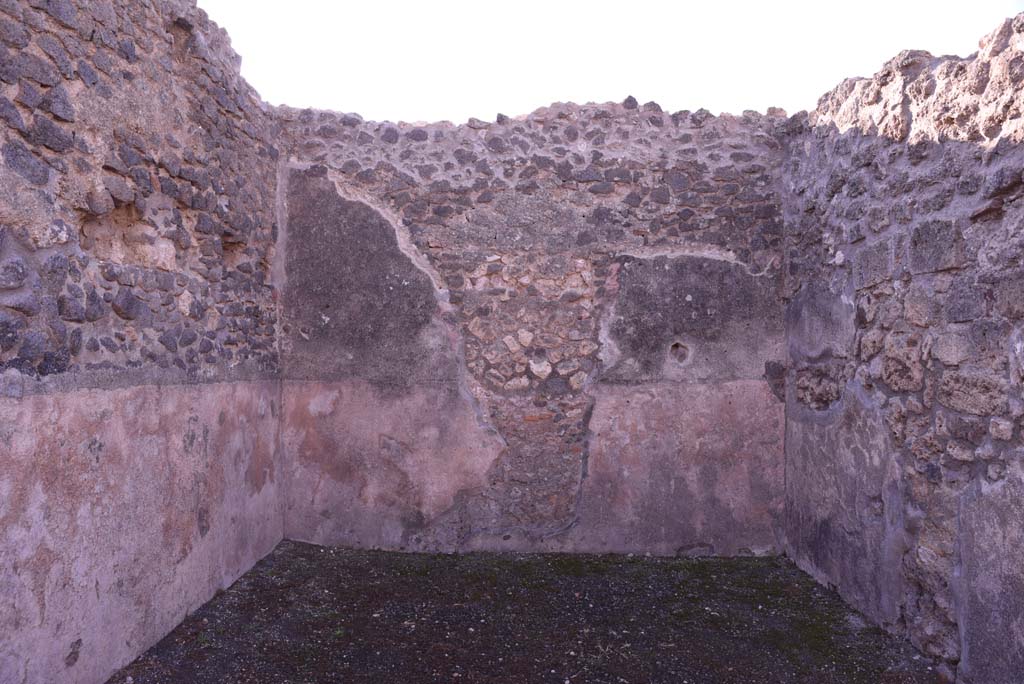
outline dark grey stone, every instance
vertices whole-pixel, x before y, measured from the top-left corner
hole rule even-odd
[[[143,196],[147,196],[151,195],[154,189],[152,183],[150,173],[146,168],[140,167],[135,167],[130,170],[129,174],[138,190]]]
[[[50,112],[57,119],[67,122],[75,122],[75,111],[67,92],[62,86],[57,86],[49,91],[43,99],[42,106],[45,110]]]
[[[963,239],[959,229],[951,221],[937,220],[929,220],[921,223],[914,227],[909,244],[909,255],[911,272],[915,274],[941,271],[961,267],[965,260]]]
[[[158,340],[162,346],[164,346],[169,352],[174,353],[178,352],[177,337],[174,331],[168,330],[159,336]]]
[[[63,373],[68,370],[70,363],[70,350],[65,348],[54,351],[45,351],[37,367],[39,375],[44,376]]]
[[[34,144],[44,146],[56,152],[61,153],[69,151],[74,146],[74,138],[70,133],[46,117],[37,115],[34,119],[28,135],[29,140]]]
[[[2,121],[15,130],[23,133],[28,130],[21,115],[16,106],[10,100],[5,97],[0,96],[0,121]]]
[[[115,207],[113,199],[108,190],[101,188],[95,188],[88,193],[86,199],[87,206],[91,214],[98,216],[102,216],[111,212]]]
[[[45,0],[40,8],[52,17],[59,23],[69,28],[76,28],[77,24],[77,11],[72,3],[68,0]]]
[[[678,193],[688,190],[690,186],[690,181],[688,176],[682,171],[674,169],[665,173],[664,179],[673,192]]]
[[[36,43],[54,62],[64,78],[69,79],[74,78],[75,70],[72,61],[69,55],[62,44],[54,37],[48,34],[44,34],[36,37]]]
[[[1008,194],[1021,186],[1022,182],[1021,169],[1010,166],[1005,166],[998,169],[993,173],[986,176],[983,187],[983,197],[988,199]]]
[[[19,73],[14,58],[13,54],[4,44],[0,43],[0,82],[12,84],[18,82]]]
[[[35,109],[41,106],[44,96],[43,92],[30,82],[22,79],[19,83],[19,89],[18,93],[15,97],[16,102],[32,109]]]
[[[50,64],[33,54],[21,52],[15,60],[15,69],[18,76],[35,82],[45,86],[57,86],[61,81],[61,75]]]
[[[46,290],[54,295],[58,294],[63,291],[68,278],[70,263],[67,256],[60,254],[51,254],[43,263],[39,269],[40,280]]]
[[[40,313],[42,306],[42,302],[38,294],[32,290],[15,294],[13,298],[5,301],[3,305],[8,308],[28,316],[34,316]]]
[[[105,187],[116,203],[121,204],[129,204],[133,202],[135,198],[135,194],[128,185],[123,178],[119,176],[107,175],[104,180]]]
[[[20,338],[19,334],[26,326],[24,319],[20,316],[10,312],[0,306],[0,351],[8,352],[17,345]]]
[[[7,166],[33,184],[38,185],[45,185],[49,179],[49,166],[28,149],[19,141],[13,140],[4,144],[2,151],[4,161]]]
[[[94,322],[103,318],[106,314],[106,306],[104,300],[94,289],[90,289],[86,294],[86,302],[84,315],[86,320],[90,322]]]
[[[117,52],[123,59],[130,63],[135,63],[137,60],[137,53],[135,44],[130,38],[123,38],[117,42]]]
[[[10,46],[17,49],[21,49],[25,47],[29,44],[29,34],[23,27],[14,22],[7,19],[0,18],[0,40]]]
[[[147,161],[138,151],[131,146],[126,144],[121,144],[118,147],[117,157],[123,162],[125,168],[142,165]]]
[[[856,254],[854,261],[854,273],[855,287],[859,289],[871,286],[892,278],[893,259],[892,252],[892,245],[890,240],[886,239],[869,245],[862,244]]]
[[[77,72],[79,77],[86,86],[91,88],[99,82],[99,76],[93,67],[87,62],[83,60],[79,60],[77,64]]]
[[[47,339],[45,335],[38,331],[29,331],[23,336],[21,345],[18,352],[18,357],[27,361],[34,362],[40,358],[46,349],[47,343]]]
[[[599,168],[593,166],[589,166],[573,174],[573,178],[579,182],[598,182],[604,180],[604,175]]]
[[[24,261],[21,257],[15,255],[0,263],[0,290],[10,290],[22,287],[26,282],[28,275],[28,268]]]
[[[62,295],[57,299],[58,313],[61,319],[65,321],[80,323],[85,321],[85,309],[80,299],[66,295]]]
[[[146,304],[132,293],[131,288],[125,287],[121,287],[118,291],[111,304],[113,311],[121,318],[127,320],[134,320],[140,317],[147,309]]]
[[[92,65],[101,72],[110,76],[114,70],[114,63],[112,58],[108,52],[102,49],[98,49],[92,58]]]

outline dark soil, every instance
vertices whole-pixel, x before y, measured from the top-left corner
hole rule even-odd
[[[882,633],[783,558],[665,559],[613,556],[477,554],[423,555],[335,549],[285,542],[235,584],[206,604],[152,649],[111,679],[110,683],[326,683],[373,682],[407,684],[426,682],[518,683],[811,684],[932,684],[939,681],[928,661],[915,655],[909,646]]]

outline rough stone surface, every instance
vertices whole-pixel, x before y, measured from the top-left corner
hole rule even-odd
[[[97,684],[151,645],[275,546],[283,534],[284,457],[278,443],[281,403],[277,364],[277,302],[268,277],[274,245],[276,167],[272,113],[240,77],[226,37],[189,1],[152,2],[0,1],[0,357],[0,669],[0,682]]]
[[[15,255],[27,262],[29,274],[16,289],[0,275],[0,307],[27,296],[40,302],[18,335],[43,335],[43,354],[30,364],[16,347],[0,352],[0,369],[12,367],[31,376],[46,371],[45,354],[67,357],[66,371],[175,368],[184,375],[224,378],[226,369],[243,363],[272,373],[276,366],[276,303],[268,280],[274,236],[275,157],[272,113],[238,75],[236,58],[225,37],[192,3],[177,1],[151,5],[63,2],[41,2],[42,13],[27,7],[24,21],[8,21],[1,30],[17,78],[0,89],[0,224],[9,236],[0,250],[0,263]],[[99,293],[98,305],[119,315],[102,319],[62,316],[60,306],[76,289]],[[180,326],[208,339],[214,347],[205,354],[192,349],[169,351],[159,337]],[[122,297],[105,297],[129,286],[137,300],[126,316]],[[44,276],[47,262],[62,259],[60,272]],[[110,335],[117,344],[87,344]],[[88,343],[72,349],[72,336],[80,336]],[[68,52],[79,60],[75,69]]]
[[[1015,681],[1024,667],[1017,595],[1024,575],[1014,549],[1023,525],[1012,505],[1021,439],[1013,426],[1024,410],[1020,379],[1012,372],[1021,348],[1017,336],[1021,241],[1024,115],[1013,103],[1023,89],[1024,15],[1003,22],[969,58],[934,57],[924,52],[902,52],[872,78],[850,79],[822,98],[816,111],[795,116],[785,125],[782,205],[786,232],[786,288],[790,320],[828,321],[811,302],[822,291],[833,293],[827,311],[846,309],[841,345],[823,343],[821,334],[838,326],[806,323],[790,327],[791,379],[816,378],[787,401],[787,548],[799,563],[891,630],[906,633],[919,648],[946,661],[946,675],[974,684]]]
[[[959,553],[962,560],[962,581],[959,585],[958,606],[963,646],[961,669],[965,679],[998,684],[1012,684],[1020,679],[1019,655],[1024,647],[1024,582],[1020,571],[1024,558],[1024,534],[1019,523],[1024,517],[1024,477],[1019,456],[996,483],[978,479],[964,494],[961,510],[962,531],[959,540]]]

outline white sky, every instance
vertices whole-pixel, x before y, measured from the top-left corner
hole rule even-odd
[[[935,54],[971,54],[980,39],[1004,18],[1024,10],[1024,0],[702,0],[617,0],[411,0],[199,0],[199,5],[231,34],[233,46],[242,57],[242,75],[271,103],[355,112],[371,120],[464,122],[469,116],[491,121],[498,112],[517,116],[557,101],[593,102],[620,101],[631,93],[642,103],[653,99],[668,111],[705,108],[717,113],[781,106],[790,113],[814,107],[818,97],[848,76],[869,76],[901,49],[925,49]]]

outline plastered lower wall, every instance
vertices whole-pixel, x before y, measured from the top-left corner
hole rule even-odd
[[[0,398],[0,446],[5,454],[0,479],[0,635],[0,681],[99,683],[165,635],[182,619],[236,579],[278,543],[282,537],[281,490],[283,479],[278,448],[280,400],[278,383],[269,381],[187,385],[144,385],[107,389],[84,389]]]
[[[242,79],[226,38],[191,2],[116,0],[0,0],[0,682],[7,684],[97,684],[152,645],[199,605],[235,580],[282,539],[284,475],[280,437],[283,404],[277,375],[276,302],[268,277],[274,243],[275,154],[270,112]]]

